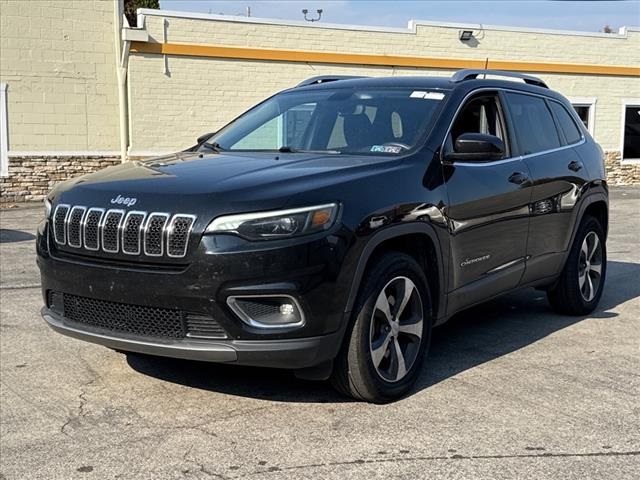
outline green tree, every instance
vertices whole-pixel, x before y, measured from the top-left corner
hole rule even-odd
[[[124,13],[128,20],[130,26],[136,26],[136,12],[138,8],[160,9],[159,0],[124,0]]]

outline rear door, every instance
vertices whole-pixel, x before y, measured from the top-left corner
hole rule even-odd
[[[482,91],[470,97],[458,112],[445,141],[444,152],[452,148],[458,136],[465,133],[483,133],[498,136],[506,143],[506,158],[489,161],[458,162],[442,165],[448,194],[449,204],[446,209],[451,237],[451,250],[449,310],[456,311],[517,286],[524,272],[529,216],[529,203],[531,195],[527,165],[513,152],[511,127],[504,114],[502,95],[497,91]]]
[[[510,118],[515,127],[518,150],[531,173],[532,182],[531,215],[527,248],[527,270],[522,280],[523,284],[554,275],[562,268],[563,252],[567,250],[576,216],[575,208],[583,187],[588,179],[587,170],[573,146],[581,144],[584,140],[583,134],[572,115],[564,105],[552,99],[530,94],[509,92],[506,96]]]

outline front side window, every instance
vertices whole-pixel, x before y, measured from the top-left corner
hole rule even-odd
[[[640,159],[640,104],[635,104],[631,105],[627,104],[624,111],[623,152],[623,159]]]
[[[452,127],[451,132],[453,143],[461,135],[465,133],[479,133],[493,135],[506,142],[503,125],[496,95],[483,95],[469,101],[459,113]]]
[[[461,135],[471,133],[476,133],[496,136],[503,141],[505,145],[508,145],[505,124],[503,118],[497,93],[493,94],[483,94],[473,98],[465,104],[458,114],[452,126],[449,134],[446,140],[445,149],[446,152],[453,151],[456,141]]]
[[[532,154],[560,147],[560,140],[553,119],[545,101],[543,98],[524,94],[507,93],[509,108],[519,146],[522,154],[525,155]]]
[[[550,104],[559,126],[562,131],[567,142],[567,144],[571,144],[579,142],[582,138],[582,134],[569,113],[560,103],[551,100]]]
[[[218,149],[232,151],[323,151],[329,153],[358,154],[402,154],[416,147],[425,136],[445,95],[441,92],[426,92],[403,88],[375,89],[348,89],[344,88],[324,89],[282,92],[250,110],[207,140],[207,144],[215,144]]]

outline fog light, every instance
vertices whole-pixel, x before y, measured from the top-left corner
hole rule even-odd
[[[294,306],[289,303],[285,303],[280,305],[279,310],[282,316],[283,315],[290,315],[294,313]]]
[[[232,296],[227,298],[227,304],[236,315],[248,325],[259,328],[289,328],[302,326],[305,321],[303,312],[298,302],[294,297],[287,295],[262,295],[258,296]]]

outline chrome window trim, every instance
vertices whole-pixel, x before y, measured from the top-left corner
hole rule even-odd
[[[71,210],[71,205],[67,204],[58,204],[55,209],[52,217],[53,221],[52,228],[53,226],[53,235],[55,242],[61,245],[66,245],[66,221],[69,214]],[[61,242],[57,237],[55,224],[56,222],[58,210],[63,207],[67,207],[67,212],[64,219],[63,224],[63,238]]]
[[[147,217],[143,230],[143,249],[144,255],[152,257],[159,257],[163,256],[164,252],[164,244],[166,233],[167,228],[167,224],[171,215],[169,213],[159,212],[151,212]],[[161,236],[160,243],[160,253],[156,254],[151,253],[147,252],[147,236],[149,224],[152,218],[157,216],[164,217],[164,222],[162,226]]]
[[[146,220],[147,212],[143,211],[138,211],[134,210],[127,212],[119,228],[119,232],[121,244],[121,248],[123,253],[129,255],[140,255],[141,251],[141,245],[142,235]],[[125,250],[125,235],[127,222],[130,216],[135,214],[142,215],[143,217],[141,222],[138,228],[138,235],[137,250],[134,252],[130,252]]]
[[[175,214],[171,219],[168,227],[166,230],[166,253],[168,257],[175,258],[181,258],[185,256],[187,252],[190,238],[197,217],[195,215],[187,214]],[[187,235],[182,254],[177,255],[170,253],[170,241],[174,226],[175,221],[180,218],[187,218],[192,220],[186,235]]]
[[[583,137],[581,141],[573,144],[561,146],[562,147],[547,150],[530,154],[524,155],[519,158],[526,159],[557,152],[578,146],[583,145],[587,140]]]
[[[100,225],[100,240],[102,247],[102,251],[109,253],[119,253],[119,247],[120,229],[125,216],[125,211],[121,209],[110,209],[106,211],[106,212]],[[120,220],[116,229],[116,246],[115,250],[110,250],[105,247],[104,238],[104,227],[108,218],[111,213],[120,213],[121,215]]]
[[[460,103],[450,123],[440,147],[440,161],[443,162],[444,149],[446,141],[450,133],[454,123],[462,108],[470,97],[478,93],[491,91],[492,92],[506,92],[532,96],[538,97],[546,100],[550,100],[562,104],[557,100],[541,94],[499,87],[483,87],[470,91]],[[573,144],[563,145],[559,147],[539,152],[492,161],[482,162],[455,162],[456,166],[480,167],[498,165],[515,161],[519,161],[571,148],[579,146],[585,143],[586,139],[582,130],[580,130],[582,136],[581,141]],[[555,123],[555,119],[552,112],[549,112],[554,120],[554,128],[558,129]]]
[[[83,219],[82,226],[82,242],[85,249],[91,251],[99,251],[101,243],[100,241],[101,233],[101,223],[104,217],[105,209],[97,207],[92,207],[87,210]],[[86,239],[86,222],[91,212],[96,211],[100,212],[100,216],[97,223],[97,233],[96,238],[97,244],[96,248],[91,248],[87,246]]]
[[[227,297],[226,302],[230,309],[245,323],[252,327],[264,329],[274,329],[297,328],[304,326],[306,322],[306,318],[303,310],[298,300],[294,296],[287,294],[264,294],[262,295],[234,295]],[[286,298],[292,301],[300,313],[300,320],[299,322],[280,325],[270,325],[259,322],[248,316],[237,304],[236,299],[250,299],[252,298]]]
[[[583,138],[580,142],[556,148],[534,153],[502,160],[483,162],[455,162],[455,166],[460,166],[479,167],[486,166],[497,165],[514,161],[519,160],[524,160],[544,155],[561,151],[579,146],[585,143],[586,139]]]
[[[77,205],[72,207],[69,211],[65,221],[65,229],[67,241],[67,245],[73,248],[81,248],[83,243],[82,228],[84,218],[86,214],[87,208],[84,206]],[[82,215],[78,223],[78,244],[73,244],[70,242],[69,229],[70,225],[69,223],[75,210],[82,210]]]

